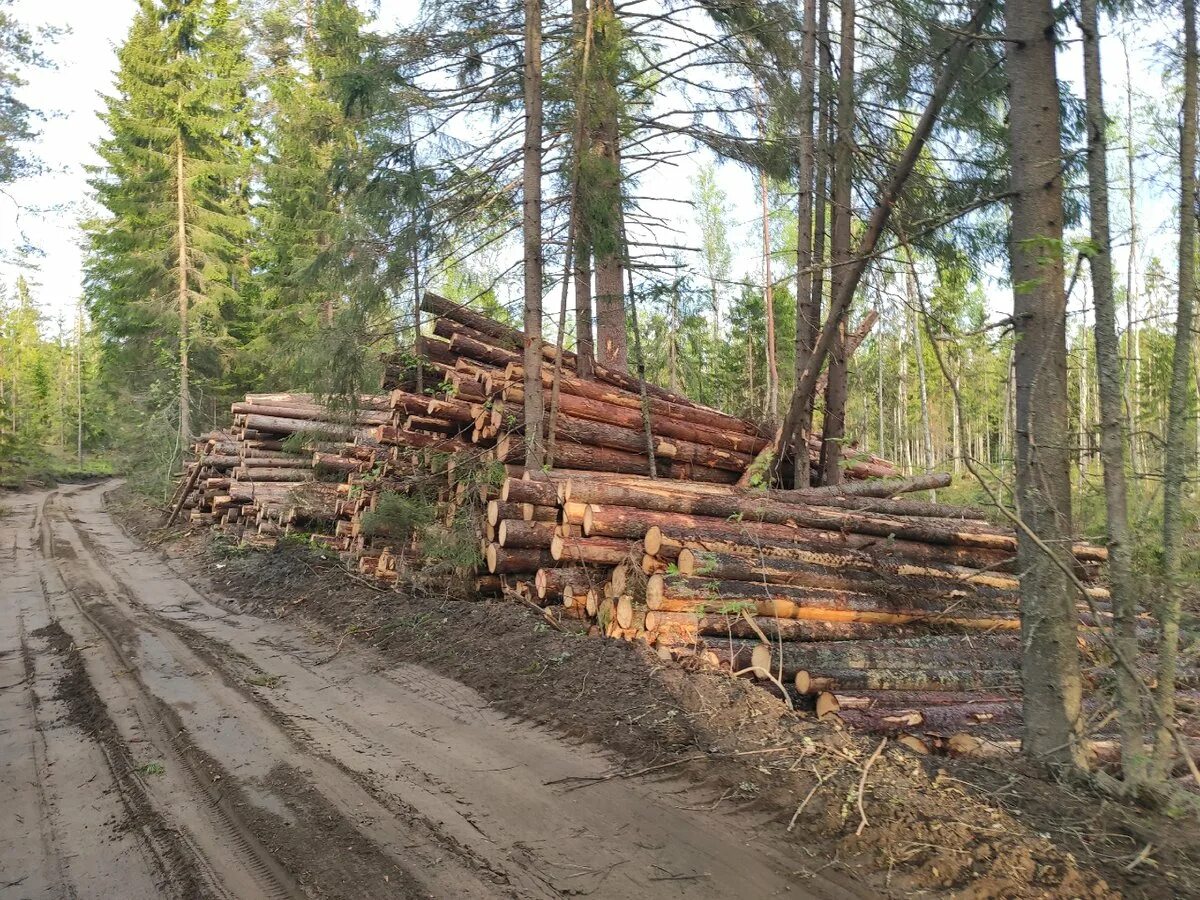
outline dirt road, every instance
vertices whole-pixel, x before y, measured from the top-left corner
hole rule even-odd
[[[775,848],[755,821],[706,809],[710,803],[683,782],[643,778],[584,783],[568,779],[608,772],[614,763],[596,748],[567,743],[533,726],[503,717],[473,690],[418,666],[389,664],[366,651],[345,647],[331,658],[329,644],[296,623],[247,616],[199,593],[157,554],[127,537],[103,508],[108,483],[4,496],[0,524],[0,808],[8,825],[0,829],[0,898],[81,897],[531,897],[861,897],[861,887],[810,874],[822,865],[794,847]]]

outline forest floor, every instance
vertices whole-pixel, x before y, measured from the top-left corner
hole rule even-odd
[[[981,897],[1200,896],[1200,858],[1193,823],[1166,820],[1106,801],[1084,788],[1048,785],[1008,763],[987,765],[917,757],[889,741],[885,746],[802,716],[748,682],[680,669],[633,645],[565,634],[549,629],[536,611],[506,603],[471,603],[377,591],[298,547],[246,555],[203,534],[158,531],[159,514],[102,483],[4,495],[0,520],[0,797],[22,827],[0,829],[0,897],[185,897],[683,897],[832,897],[942,895]]]

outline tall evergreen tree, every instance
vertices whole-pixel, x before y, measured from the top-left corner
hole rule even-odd
[[[158,372],[146,362],[171,360],[178,385],[178,431],[184,442],[192,435],[192,350],[221,350],[228,305],[236,305],[235,270],[244,263],[246,154],[231,138],[245,127],[245,95],[238,87],[245,78],[231,5],[225,0],[142,0],[128,38],[120,50],[116,94],[106,98],[102,117],[110,133],[96,148],[104,164],[93,169],[92,186],[108,216],[88,224],[89,248],[86,271],[89,306],[107,341],[110,363],[117,364],[123,381],[137,388],[150,388]],[[208,352],[203,375],[219,374],[220,356]]]

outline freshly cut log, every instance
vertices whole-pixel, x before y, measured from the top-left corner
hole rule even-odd
[[[282,417],[327,422],[336,422],[341,421],[343,425],[374,425],[387,424],[392,419],[388,411],[361,410],[341,412],[318,404],[272,405],[253,403],[233,403],[232,408],[233,414],[256,415],[271,417]]]
[[[460,429],[459,425],[449,420],[422,415],[410,415],[405,420],[402,428],[406,431],[427,431],[450,435],[456,434]]]
[[[393,446],[425,449],[446,453],[478,453],[478,448],[474,445],[456,438],[445,438],[413,432],[407,432],[394,426],[384,426],[373,429],[370,436],[379,443]]]
[[[285,467],[254,467],[248,468],[239,466],[232,469],[232,477],[238,481],[245,482],[251,481],[258,482],[290,482],[310,480],[315,476],[311,469],[301,469]]]
[[[500,491],[500,499],[507,502],[518,503],[528,503],[541,506],[556,506],[561,500],[559,483],[555,481],[514,478],[510,477],[505,479]]]
[[[1005,668],[993,670],[942,667],[932,662],[929,668],[872,667],[822,670],[819,675],[821,682],[845,691],[874,690],[924,691],[928,690],[993,691],[1019,686],[1019,676],[1015,669]],[[753,647],[763,644],[734,641],[731,649],[729,640],[715,640],[706,644],[706,651],[715,655],[720,663],[736,671],[749,667]],[[786,684],[792,682],[798,672],[809,670],[803,657],[807,649],[822,646],[818,643],[789,643],[784,642],[783,647],[783,679]],[[771,672],[777,673],[779,668],[779,646],[773,646]]]
[[[657,489],[582,484],[578,493],[572,487],[572,500],[580,501],[583,494],[598,498],[587,502],[614,504],[641,510],[687,514],[725,520],[734,519],[743,524],[756,523],[801,527],[915,541],[924,543],[975,547],[1016,552],[1016,539],[1012,532],[994,528],[983,523],[965,523],[957,530],[906,518],[875,516],[840,509],[744,498],[732,494],[672,492],[668,486]],[[1101,549],[1084,545],[1078,552],[1082,559],[1094,558],[1092,553]]]
[[[303,495],[321,499],[332,504],[336,498],[336,487],[317,482],[296,480],[291,482],[243,482],[233,481],[230,485],[229,494],[232,499],[239,502],[246,502],[258,499],[266,499],[270,501],[290,500]]]
[[[521,518],[526,521],[551,522],[557,523],[558,519],[558,508],[554,506],[545,506],[526,503],[519,504],[521,511]]]
[[[500,522],[497,531],[499,545],[504,548],[529,548],[548,549],[557,533],[557,525],[553,522],[505,519]]]
[[[752,454],[767,443],[764,439],[740,432],[723,431],[710,428],[687,421],[660,416],[651,416],[651,430],[654,435],[670,440],[679,440],[708,445],[745,454]],[[644,426],[640,410],[563,393],[560,397],[560,414],[612,424],[636,431]]]
[[[911,596],[893,600],[876,595],[842,590],[772,585],[749,582],[709,582],[704,579],[665,578],[654,574],[647,580],[646,603],[650,610],[699,614],[725,613],[743,608],[759,616],[832,622],[843,622],[895,626],[922,626],[926,629],[958,631],[1011,632],[1019,630],[1020,622],[1016,611],[973,608],[951,599],[941,600]]]
[[[888,625],[797,619],[784,619],[768,615],[754,617],[754,622],[771,640],[800,641],[875,640],[919,636],[921,630]],[[754,628],[742,615],[677,613],[650,610],[645,615],[645,627],[647,631],[655,633],[659,640],[678,641],[694,643],[705,637],[730,637],[752,640],[758,636]]]
[[[797,489],[792,491],[771,491],[779,495],[778,499],[787,500],[792,499],[802,502],[807,502],[814,497],[849,496],[887,498],[906,493],[946,488],[952,484],[952,476],[947,473],[935,473],[904,478],[888,477],[864,480],[859,482]]]
[[[486,560],[489,574],[535,573],[538,569],[553,566],[554,560],[546,551],[534,548],[501,548],[498,544],[492,543],[486,549]]]
[[[312,468],[312,456],[299,456],[288,453],[272,453],[268,456],[243,457],[240,461],[239,466],[247,468]]]
[[[520,350],[523,346],[523,333],[502,324],[469,308],[427,291],[422,299],[421,308],[438,316],[466,326],[513,350]],[[574,367],[575,356],[573,352],[563,350],[564,363]],[[555,345],[547,343],[543,346],[553,352]]]
[[[427,413],[430,398],[424,395],[397,389],[392,391],[390,395],[390,402],[392,409],[402,411],[407,415],[423,415]]]
[[[332,453],[325,453],[318,451],[313,454],[311,461],[312,468],[333,472],[352,472],[356,473],[366,471],[371,468],[371,463],[357,458],[348,458]]]
[[[675,531],[669,536],[657,524],[648,530],[644,539],[645,552],[651,555],[675,560],[682,549],[788,558],[797,558],[797,552],[851,549],[869,553],[879,558],[923,564],[947,564],[980,570],[1011,572],[1015,565],[1015,555],[996,550],[927,544],[915,541],[885,540],[869,536],[804,529],[793,529],[788,532],[785,527],[754,523],[733,523],[707,518],[702,531],[691,527],[694,517],[675,516]]]
[[[450,352],[496,367],[502,367],[520,360],[521,356],[514,352],[502,349],[467,336],[465,333],[456,333],[450,341]]]
[[[636,547],[628,541],[604,538],[576,538],[557,535],[552,540],[550,553],[553,560],[576,564],[580,563],[597,565],[614,566],[630,560]]]
[[[517,503],[510,503],[494,500],[488,502],[486,510],[486,520],[490,524],[498,527],[500,522],[507,519],[522,519],[521,505]]]
[[[758,432],[752,424],[735,416],[690,404],[681,404],[651,396],[648,400],[650,415],[657,417],[668,417],[695,423],[717,430],[730,430],[758,437]],[[636,390],[625,390],[599,381],[588,381],[564,374],[560,379],[560,390],[564,393],[641,411],[641,394]],[[522,384],[524,375],[524,365],[514,365],[506,368],[504,377],[514,384]],[[549,388],[553,382],[553,371],[551,366],[542,366],[542,383]]]
[[[244,401],[251,404],[275,406],[316,405],[316,400],[312,394],[304,393],[251,393],[245,395]],[[365,410],[388,410],[387,396],[369,395],[359,395],[356,400],[357,408]]]
[[[544,598],[563,596],[565,591],[569,590],[583,594],[594,587],[598,579],[597,570],[583,567],[569,567],[565,568],[540,568],[535,577],[535,589],[539,597]]]
[[[561,465],[599,467],[611,471],[634,472],[648,472],[649,461],[647,456],[607,447],[591,446],[565,441],[557,441],[555,447],[555,461]],[[498,458],[506,460],[518,458],[524,451],[518,441],[506,435],[496,441],[496,451]]]
[[[1020,580],[1004,575],[980,574],[972,570],[949,566],[941,567],[920,566],[876,559],[866,552],[848,550],[841,552],[813,552],[799,551],[794,559],[763,557],[754,558],[728,553],[705,553],[685,548],[680,551],[676,564],[680,574],[719,580],[856,590],[903,597],[909,590],[946,598],[972,596],[995,598],[1016,608]]]
[[[471,424],[474,419],[474,415],[471,411],[471,404],[460,400],[430,398],[427,403],[426,415],[454,422],[460,427]]]
[[[846,723],[864,731],[879,733],[891,733],[907,730],[946,735],[987,726],[1016,725],[1020,722],[1020,706],[1018,702],[996,703],[979,703],[969,702],[951,706],[935,706],[904,709],[888,708],[873,708],[863,709],[849,708],[842,702],[840,716]]]
[[[313,420],[254,414],[245,416],[245,427],[262,432],[281,434],[312,433],[316,436],[329,436],[343,440],[353,435],[354,429],[344,424],[326,420]]]
[[[556,438],[579,445],[611,448],[636,454],[640,457],[646,452],[646,441],[644,432],[606,423],[559,414],[555,430]],[[663,439],[655,439],[655,458],[673,458],[676,454],[676,446]],[[578,457],[569,453],[564,455],[557,452],[559,444],[556,440],[555,462]]]

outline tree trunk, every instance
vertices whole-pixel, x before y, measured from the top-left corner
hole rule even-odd
[[[191,440],[192,433],[190,403],[189,370],[189,314],[190,310],[189,295],[189,243],[187,230],[184,146],[183,136],[181,131],[176,138],[176,238],[177,242],[179,339],[180,378],[179,393],[179,433],[181,446],[186,446]]]
[[[767,385],[766,419],[773,424],[778,421],[778,406],[779,374],[776,356],[774,297],[771,268],[771,238],[768,177],[765,170],[760,170],[759,175],[762,222],[763,268],[764,275],[763,288],[766,339]],[[766,113],[760,101],[758,110],[760,138],[767,141],[767,128]]]
[[[892,170],[866,223],[852,263],[847,268],[846,278],[832,297],[830,313],[815,346],[814,351],[795,388],[781,435],[782,447],[803,446],[803,441],[797,441],[802,412],[817,383],[820,368],[836,338],[838,323],[842,322],[866,267],[873,255],[897,200],[914,168],[919,157],[979,30],[992,9],[992,0],[984,0],[948,54],[945,66],[933,88],[929,101],[899,159]]]
[[[851,252],[852,199],[854,156],[854,124],[855,0],[842,0],[841,10],[836,152],[833,166],[830,287],[832,295],[836,297],[850,276],[848,270]],[[829,327],[834,328],[834,337],[830,347],[824,410],[821,456],[821,483],[828,485],[840,484],[843,477],[841,463],[848,393],[848,365],[846,351],[846,324],[850,303],[835,311],[831,306]]]
[[[923,466],[925,474],[930,474],[934,467],[934,453],[924,352],[924,345],[920,321],[919,299],[917,289],[915,262],[910,248],[906,247],[906,286],[912,318],[913,347],[916,356],[922,436]]]
[[[1100,414],[1100,449],[1105,491],[1108,574],[1114,619],[1114,643],[1119,659],[1115,668],[1124,778],[1133,786],[1144,777],[1143,749],[1144,727],[1137,677],[1131,667],[1138,655],[1136,632],[1137,603],[1132,581],[1132,547],[1129,534],[1124,439],[1122,428],[1124,383],[1117,330],[1116,305],[1112,273],[1107,161],[1106,118],[1104,106],[1099,23],[1097,0],[1081,0],[1088,139],[1088,184],[1092,253],[1090,260],[1094,297],[1096,360]]]
[[[1175,695],[1183,584],[1181,556],[1184,525],[1182,503],[1183,486],[1192,462],[1186,431],[1189,417],[1191,346],[1196,284],[1197,146],[1197,96],[1200,85],[1195,0],[1182,0],[1184,31],[1184,89],[1180,139],[1180,217],[1178,263],[1178,297],[1166,433],[1163,490],[1162,568],[1166,591],[1159,612],[1162,636],[1159,652],[1156,696],[1162,721],[1156,733],[1152,775],[1160,780],[1167,776],[1174,753],[1174,740],[1169,728],[1175,714]]]
[[[540,368],[542,360],[542,297],[543,267],[541,202],[542,152],[541,136],[542,126],[541,0],[525,0],[524,75],[525,125],[523,179],[524,295],[524,363],[526,368],[525,391],[525,466],[537,469],[543,465],[545,452],[543,428],[544,406]]]
[[[601,195],[593,199],[605,208],[606,234],[592,234],[596,256],[596,276],[597,362],[622,372],[628,371],[628,356],[620,223],[623,192],[620,161],[619,95],[614,81],[617,76],[616,65],[610,62],[599,70],[600,83],[595,85],[596,108],[594,117],[598,124],[592,142],[593,154],[600,155],[607,172],[596,187]],[[619,52],[620,28],[613,0],[596,0],[595,37],[597,59],[608,59]]]
[[[813,230],[812,234],[811,289],[805,300],[807,307],[806,323],[812,330],[806,337],[806,346],[803,354],[797,354],[795,384],[799,384],[806,369],[810,366],[820,332],[825,286],[825,272],[830,156],[832,148],[831,134],[830,98],[833,92],[832,59],[829,30],[829,0],[818,0],[817,53],[819,57],[818,69],[815,74],[814,97],[818,123],[814,156]],[[813,396],[807,396],[796,414],[795,448],[806,445],[813,426]],[[794,488],[808,488],[814,480],[809,453],[794,452]],[[782,463],[782,455],[789,445],[789,436],[780,429],[781,438],[776,449],[777,464]]]
[[[1129,360],[1126,369],[1124,382],[1130,465],[1136,474],[1139,466],[1137,447],[1137,386],[1136,375],[1138,370],[1136,310],[1137,306],[1137,257],[1139,240],[1135,175],[1136,147],[1132,137],[1134,125],[1133,112],[1133,83],[1127,39],[1123,39],[1126,83],[1126,115],[1125,126],[1127,201],[1130,226],[1126,278],[1126,350]]]
[[[1011,280],[1013,284],[1016,349],[1016,499],[1018,513],[1042,544],[1020,532],[1018,558],[1022,579],[1024,751],[1034,759],[1050,765],[1084,765],[1081,741],[1081,679],[1077,647],[1073,587],[1061,568],[1063,547],[1071,536],[1071,488],[1069,471],[1066,322],[1063,258],[1062,152],[1056,70],[1054,12],[1050,0],[1011,0],[1006,8],[1007,35],[1015,42],[1008,49],[1010,137],[1012,164]]]
[[[811,351],[819,326],[819,315],[813,315],[814,250],[813,219],[815,163],[813,131],[817,99],[816,90],[817,0],[805,0],[801,51],[798,179],[795,344],[795,371],[798,378]],[[797,454],[794,472],[797,488],[809,485],[809,460],[806,454]]]
[[[591,248],[585,218],[576,208],[572,215],[574,232],[574,256],[573,275],[576,333],[577,376],[586,380],[591,379],[594,357],[593,325],[592,321]],[[575,35],[581,46],[577,52],[579,59],[579,88],[576,100],[577,106],[583,106],[582,98],[586,96],[588,83],[586,61],[590,56],[592,36],[591,29],[592,18],[586,0],[572,0],[572,13]],[[581,114],[577,134],[576,165],[592,150],[584,118]],[[578,184],[573,201],[578,208],[579,202]]]

